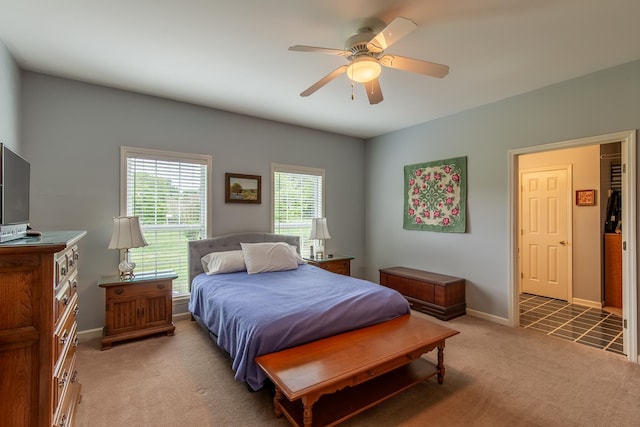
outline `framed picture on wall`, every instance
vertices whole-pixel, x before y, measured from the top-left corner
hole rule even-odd
[[[225,173],[225,203],[240,203],[261,204],[261,176],[257,175],[252,175],[232,173]]]
[[[576,190],[576,206],[591,206],[595,205],[595,189],[589,189],[587,190]]]

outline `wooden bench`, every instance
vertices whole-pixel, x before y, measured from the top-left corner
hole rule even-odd
[[[412,309],[426,313],[442,320],[448,320],[466,314],[465,287],[465,279],[404,267],[394,267],[379,270],[380,274],[380,284],[398,291],[408,300]]]
[[[445,339],[460,332],[415,316],[406,315],[390,321],[326,338],[300,346],[257,357],[256,362],[275,385],[274,409],[277,418],[284,414],[293,426],[320,426],[335,425],[435,375],[439,383],[443,382],[445,373],[444,354]],[[436,348],[438,349],[437,366],[419,356]]]

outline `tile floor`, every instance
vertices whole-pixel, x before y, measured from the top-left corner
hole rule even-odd
[[[622,318],[618,315],[598,309],[571,304],[564,301],[528,294],[520,294],[520,326],[556,337],[602,349],[623,355]]]

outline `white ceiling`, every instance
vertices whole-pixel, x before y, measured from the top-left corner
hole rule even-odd
[[[0,0],[0,38],[23,69],[149,94],[249,115],[364,138],[369,138],[640,58],[640,0],[231,0]],[[299,97],[301,91],[347,61],[343,57],[287,51],[289,46],[299,44],[342,49],[346,40],[370,17],[388,23],[397,16],[411,17],[420,27],[384,52],[450,65],[450,74],[441,80],[385,67],[380,78],[384,102],[371,106],[361,85],[356,86],[355,100],[351,101],[351,85],[344,74],[308,98]]]

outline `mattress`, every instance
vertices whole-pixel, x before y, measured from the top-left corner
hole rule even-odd
[[[266,377],[254,361],[255,357],[329,336],[387,321],[410,312],[408,302],[396,291],[364,280],[332,273],[314,266],[303,264],[295,270],[250,274],[246,271],[208,276],[203,273],[196,276],[192,283],[189,309],[216,338],[217,344],[231,356],[236,380],[247,382],[254,391],[260,389]]]

